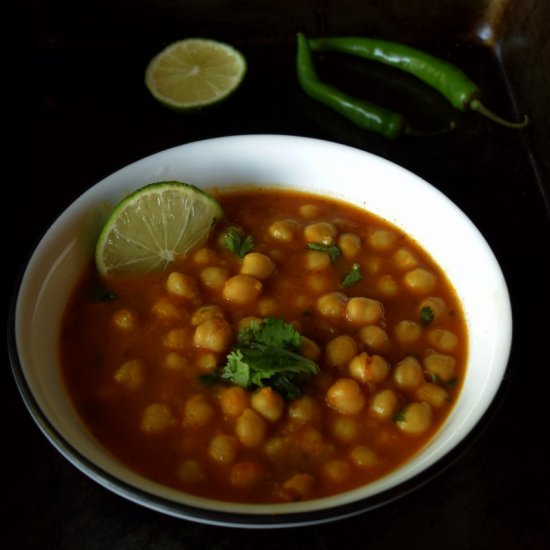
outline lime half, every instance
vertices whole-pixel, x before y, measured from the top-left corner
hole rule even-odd
[[[215,198],[192,185],[179,182],[170,181],[153,183],[142,187],[123,199],[114,209],[101,231],[96,245],[95,258],[98,271],[102,275],[133,272],[140,273],[165,269],[178,255],[185,255],[206,240],[212,227],[224,215],[221,206]]]
[[[192,109],[207,106],[218,102],[230,95],[240,84],[246,72],[246,61],[242,54],[230,45],[209,39],[189,38],[171,44],[153,58],[146,69],[145,80],[146,85],[153,96],[164,105],[180,110]]]

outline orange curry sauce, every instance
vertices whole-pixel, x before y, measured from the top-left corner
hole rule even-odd
[[[76,409],[97,439],[125,464],[149,478],[177,489],[216,499],[244,502],[283,502],[321,497],[364,485],[392,471],[421,449],[438,429],[456,401],[464,375],[467,352],[467,333],[461,306],[448,280],[431,258],[419,245],[393,226],[355,206],[308,194],[279,190],[268,191],[242,190],[219,194],[226,218],[213,230],[206,244],[161,273],[111,277],[101,282],[92,265],[85,271],[67,306],[60,340],[63,374]],[[242,325],[271,316],[293,324],[303,337],[302,351],[319,365],[321,371],[303,386],[302,397],[288,401],[270,389],[242,389],[227,382],[203,383],[201,375],[220,371]],[[228,226],[238,226],[255,240],[253,250],[263,268],[238,257],[223,246],[220,238]],[[231,279],[244,271],[252,290],[235,296],[228,292]],[[323,244],[338,247],[341,255],[332,261],[325,251],[312,250],[307,243]],[[341,282],[351,270],[361,277],[346,288]],[[109,289],[117,298],[98,300],[97,288]],[[210,339],[197,336],[198,331],[222,330]]]

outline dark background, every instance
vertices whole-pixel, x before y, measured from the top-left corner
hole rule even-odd
[[[346,520],[311,527],[265,531],[248,531],[202,525],[168,517],[127,502],[91,481],[62,458],[40,433],[20,399],[5,353],[2,375],[4,511],[2,547],[8,549],[209,549],[342,548],[346,546],[380,549],[546,548],[550,536],[548,424],[550,283],[550,181],[549,40],[550,3],[531,0],[344,0],[198,1],[97,0],[93,2],[21,0],[4,22],[10,40],[4,85],[10,97],[4,103],[4,137],[8,144],[4,185],[7,253],[6,320],[21,270],[42,233],[74,198],[111,172],[135,160],[165,148],[203,138],[246,133],[277,133],[311,136],[343,143],[383,156],[419,174],[454,200],[484,233],[503,269],[511,292],[515,329],[511,361],[502,389],[479,429],[437,476],[413,492],[382,507]],[[457,116],[457,131],[435,138],[401,138],[393,142],[359,129],[302,94],[294,73],[295,35],[298,30],[312,35],[361,34],[405,42],[441,56],[462,67],[483,89],[485,103],[502,115],[514,119],[528,112],[532,122],[526,131],[505,130],[474,114],[458,114],[430,89],[385,67],[329,56],[316,59],[321,76],[348,91],[402,112],[419,129],[436,129]],[[181,117],[154,102],[143,84],[144,69],[152,56],[173,40],[197,36],[227,41],[241,50],[248,60],[248,74],[240,89],[230,100],[213,110]]]

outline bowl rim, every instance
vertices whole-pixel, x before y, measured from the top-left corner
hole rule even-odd
[[[506,364],[502,371],[502,376],[494,394],[468,434],[436,461],[411,478],[400,482],[395,486],[372,495],[328,508],[321,508],[310,511],[286,512],[274,515],[221,511],[203,508],[149,493],[114,476],[86,457],[67,440],[48,418],[36,399],[26,378],[17,347],[16,322],[17,310],[20,292],[27,269],[31,260],[51,228],[78,197],[60,213],[41,236],[25,262],[12,297],[8,323],[8,351],[13,375],[20,394],[32,418],[49,441],[73,466],[105,488],[133,502],[168,515],[213,525],[252,528],[303,526],[341,519],[374,509],[399,498],[415,490],[451,465],[486,428],[486,419],[496,407],[508,378],[511,341],[506,356]],[[187,143],[154,153],[127,165],[109,175],[82,192],[79,196],[121,171],[150,157],[186,146],[221,140],[260,138],[295,139],[334,145],[370,155],[419,179],[438,192],[455,206],[441,191],[409,170],[393,162],[369,152],[347,145],[315,138],[277,134],[254,134],[206,139]],[[467,215],[457,207],[470,223],[476,227]],[[508,294],[508,304],[511,317],[511,306]]]

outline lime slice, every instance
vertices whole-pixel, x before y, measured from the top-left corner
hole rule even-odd
[[[179,182],[170,181],[153,183],[142,187],[123,199],[114,209],[101,231],[96,245],[95,258],[98,271],[102,275],[133,272],[140,273],[164,269],[179,255],[184,255],[205,241],[212,227],[224,215],[221,206],[215,198],[192,185]]]
[[[207,39],[191,38],[172,43],[151,60],[146,70],[145,83],[152,95],[164,105],[180,110],[192,109],[217,103],[235,91],[243,79],[246,71],[246,61],[239,51],[227,44]]]

